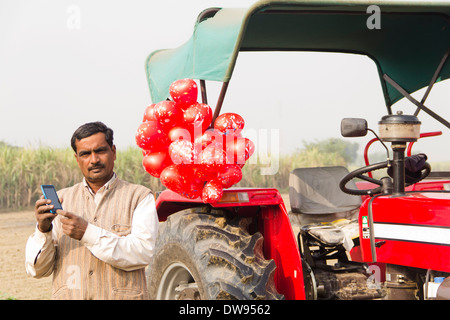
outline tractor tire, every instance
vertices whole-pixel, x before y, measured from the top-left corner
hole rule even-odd
[[[149,295],[151,299],[160,300],[251,300],[280,299],[284,298],[276,290],[273,277],[276,266],[273,260],[268,261],[263,256],[262,248],[263,238],[259,232],[251,235],[247,232],[248,218],[236,218],[231,221],[225,217],[222,211],[216,211],[209,213],[202,213],[203,208],[195,208],[181,211],[168,217],[167,221],[161,225],[155,249],[155,253],[147,271]]]

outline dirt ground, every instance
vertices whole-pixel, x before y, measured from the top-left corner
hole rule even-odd
[[[51,285],[52,277],[35,279],[27,275],[25,269],[25,246],[28,238],[34,231],[36,222],[33,211],[19,211],[21,212],[0,213],[0,300],[5,299],[32,300],[41,300],[50,299],[51,295]],[[289,200],[287,194],[282,194],[287,208],[289,211]]]
[[[33,211],[19,211],[21,212],[4,213],[0,213],[0,299],[37,300],[50,299],[51,293],[51,276],[46,278],[39,279],[35,279],[27,275],[25,269],[25,246],[28,238],[34,231],[36,222]]]

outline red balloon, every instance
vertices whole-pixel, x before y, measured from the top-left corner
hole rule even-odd
[[[229,135],[229,134],[236,135],[240,133],[244,127],[245,123],[244,119],[239,115],[235,113],[225,113],[219,116],[218,116],[214,123],[214,128],[218,130],[224,134]]]
[[[201,196],[204,184],[204,182],[201,182],[201,183],[193,181],[189,184],[186,185],[184,189],[179,194],[189,199],[195,199]]]
[[[186,140],[177,140],[173,142],[172,142],[169,147],[169,154],[171,159],[174,164],[192,164],[194,159],[193,158],[193,146],[191,142]]]
[[[216,179],[218,175],[218,172],[214,171],[210,171],[206,166],[199,164],[194,164],[193,166],[192,164],[192,169],[194,176],[195,179],[203,182],[208,181],[214,179]]]
[[[226,149],[226,164],[236,164],[243,165],[249,158],[254,152],[255,148],[254,143],[250,139],[246,138],[237,138],[233,143],[227,144]]]
[[[179,124],[183,121],[183,111],[175,102],[166,100],[167,101],[162,101],[156,104],[154,108],[154,113],[155,117],[164,128],[170,128]]]
[[[202,193],[203,187],[205,183],[204,181],[201,181],[195,178],[193,171],[189,166],[183,165],[179,166],[179,170],[184,179],[182,183],[182,189],[179,194],[189,199],[194,199],[200,197]]]
[[[136,133],[136,143],[142,150],[144,157],[142,163],[146,171],[153,176],[159,178],[162,184],[169,189],[189,199],[201,198],[204,203],[215,203],[222,197],[224,188],[228,188],[242,180],[242,167],[255,150],[253,142],[246,138],[240,137],[245,123],[240,115],[233,113],[225,113],[218,117],[214,123],[214,128],[208,129],[211,125],[213,115],[211,109],[207,104],[197,103],[198,90],[196,83],[191,79],[183,79],[173,82],[170,88],[170,94],[174,101],[168,100],[149,105],[145,111],[143,121]]]
[[[209,105],[200,103],[196,103],[187,108],[184,113],[184,120],[186,124],[189,129],[194,130],[195,133],[199,132],[203,133],[210,125],[212,121],[213,113],[212,115],[212,110]]]
[[[197,85],[195,81],[191,79],[182,79],[173,82],[169,88],[169,92],[173,100],[178,104],[184,109],[188,108],[192,104],[197,102],[198,93],[198,89]]]
[[[201,148],[206,148],[209,144],[214,143],[212,142],[222,145],[224,142],[224,135],[219,131],[215,129],[209,129],[204,132],[202,136],[196,137],[195,138],[194,142],[195,144],[199,144],[203,147]]]
[[[224,169],[226,161],[226,153],[221,144],[212,143],[205,148],[202,152],[200,156],[200,160],[201,164],[206,172],[218,172]]]
[[[140,148],[145,150],[151,152],[159,151],[166,148],[169,141],[167,135],[157,121],[148,121],[140,124],[136,133],[135,138],[137,144]]]
[[[142,163],[144,168],[148,173],[157,178],[159,178],[161,174],[162,171],[168,166],[172,164],[172,162],[167,152],[165,151],[160,151],[158,152],[150,153],[144,156],[143,161]]]
[[[173,164],[168,166],[163,170],[162,171],[160,175],[160,179],[161,183],[169,189],[175,192],[179,193],[182,191],[183,183],[182,177],[180,173],[179,168],[177,165]]]
[[[191,133],[185,128],[181,126],[175,126],[177,127],[173,127],[168,133],[168,136],[171,141],[182,140],[192,141],[191,137]]]
[[[239,182],[242,178],[242,172],[240,166],[235,164],[231,164],[233,165],[227,165],[224,172],[220,172],[218,176],[218,178],[221,182],[223,186],[223,188],[229,188],[233,185]]]
[[[221,182],[217,179],[213,179],[213,180],[207,182],[203,188],[201,197],[203,202],[206,203],[215,203],[220,200],[223,194],[223,187]]]
[[[157,120],[154,114],[154,108],[156,104],[152,104],[148,106],[147,106],[144,113],[143,122],[148,121],[155,121]]]
[[[232,135],[228,134],[229,135],[223,135],[223,146],[224,150],[227,150],[228,146],[231,146],[237,143],[238,140],[242,138],[241,132],[236,135]]]

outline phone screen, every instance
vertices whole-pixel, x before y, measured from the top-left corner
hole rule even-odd
[[[47,199],[51,200],[51,204],[54,205],[54,209],[50,210],[51,213],[55,214],[57,209],[62,209],[62,207],[55,189],[53,185],[41,185],[41,189],[44,195],[45,199]]]

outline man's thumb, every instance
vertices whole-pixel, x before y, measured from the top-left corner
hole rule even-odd
[[[63,216],[67,218],[72,218],[73,216],[74,215],[69,212],[59,209],[55,212],[59,215]]]

